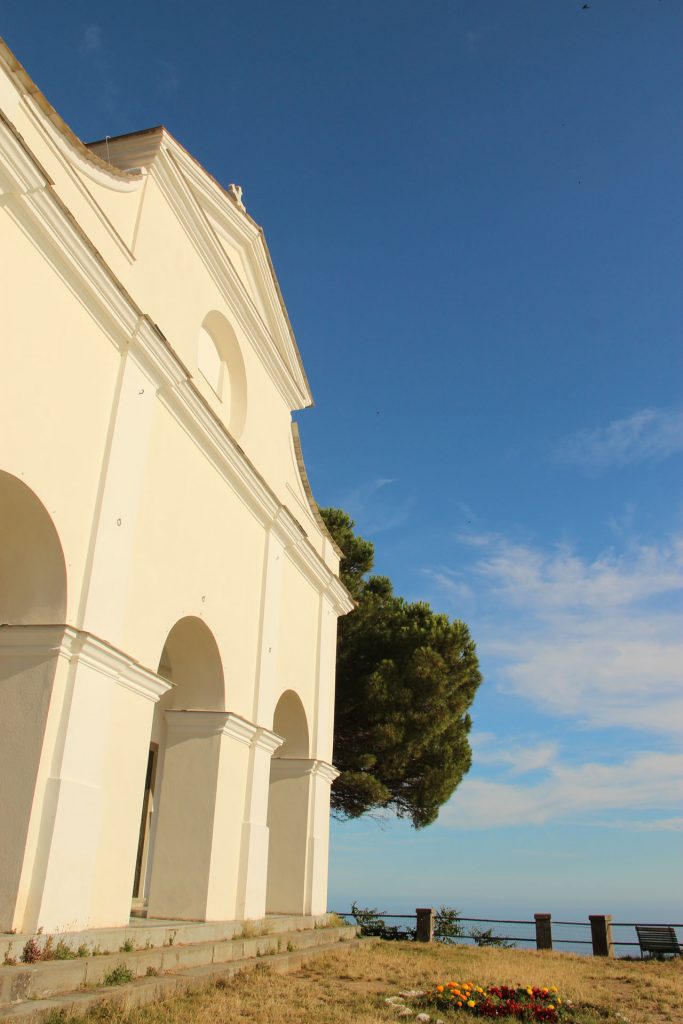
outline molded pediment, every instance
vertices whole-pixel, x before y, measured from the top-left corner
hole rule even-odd
[[[240,297],[246,306],[245,313],[270,343],[280,360],[292,390],[292,408],[302,408],[312,404],[312,398],[299,353],[262,230],[247,213],[238,195],[222,187],[184,148],[164,127],[95,142],[88,145],[91,151],[117,167],[129,171],[145,167],[162,176],[174,207],[188,227],[193,243],[206,246],[208,259],[226,264]]]

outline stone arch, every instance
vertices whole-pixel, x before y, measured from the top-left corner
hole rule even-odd
[[[306,713],[300,697],[293,690],[287,690],[280,697],[274,711],[272,730],[285,740],[271,758],[267,823],[269,830],[269,844],[266,907],[267,912],[301,914],[306,912],[307,896],[306,892],[309,816],[309,804],[312,762],[309,758],[310,738]]]
[[[177,621],[168,634],[161,653],[158,669],[158,674],[174,684],[165,707],[172,708],[214,710],[220,711],[225,709],[225,684],[220,652],[213,633],[203,620],[195,616],[186,616]]]
[[[237,439],[244,429],[247,407],[247,390],[245,364],[237,337],[233,328],[229,322],[220,312],[213,310],[206,315],[199,330],[197,357],[199,371],[222,403],[224,416],[231,434]]]
[[[185,616],[177,621],[168,633],[161,652],[157,674],[172,683],[172,688],[155,705],[151,731],[149,754],[145,781],[133,895],[134,900],[144,899],[148,893],[153,874],[161,801],[170,805],[178,800],[177,784],[173,781],[164,786],[165,767],[169,742],[167,712],[224,712],[226,705],[225,682],[221,656],[214,634],[203,620],[195,616]]]
[[[26,625],[43,624],[63,624],[66,618],[67,598],[67,575],[63,550],[56,528],[47,510],[35,493],[18,478],[0,470],[0,624]]]
[[[307,758],[309,754],[309,733],[306,713],[300,697],[292,690],[287,690],[280,697],[275,709],[273,719],[273,732],[284,738],[284,742],[275,752],[275,756],[279,758]]]

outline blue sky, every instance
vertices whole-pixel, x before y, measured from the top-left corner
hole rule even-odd
[[[86,140],[164,123],[220,182],[240,182],[249,213],[263,223],[317,404],[298,417],[312,486],[320,504],[343,506],[376,546],[377,569],[391,576],[398,592],[470,623],[486,679],[474,704],[474,767],[435,825],[417,834],[402,822],[333,824],[330,901],[340,910],[354,899],[396,910],[445,901],[472,914],[601,912],[682,921],[681,862],[683,521],[681,352],[682,78],[683,6],[672,0],[562,0],[462,0],[259,3],[32,3],[4,0],[1,33],[63,117]]]

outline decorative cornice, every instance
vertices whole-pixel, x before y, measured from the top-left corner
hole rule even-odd
[[[81,664],[109,678],[117,684],[154,703],[172,687],[171,683],[140,664],[128,655],[91,633],[63,624],[45,625],[0,625],[0,657],[20,657],[30,659],[58,656],[70,662]]]
[[[278,757],[273,757],[273,765],[279,778],[300,778],[308,776],[317,777],[330,784],[339,776],[340,772],[332,765],[327,762],[318,759]]]
[[[258,726],[239,715],[228,711],[193,709],[170,709],[164,712],[168,726],[174,732],[194,736],[224,735],[247,746],[253,746],[271,754],[285,741],[282,737],[263,727]]]
[[[285,738],[265,728],[259,728],[254,739],[254,746],[259,749],[266,751],[270,756],[285,742]]]
[[[0,131],[0,188],[3,193],[23,194],[45,187],[52,183],[47,173],[35,159],[26,146],[22,138],[0,110],[0,124],[4,130]]]

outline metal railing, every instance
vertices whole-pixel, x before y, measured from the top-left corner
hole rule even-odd
[[[663,927],[662,923],[636,922],[614,922],[610,915],[589,915],[588,921],[553,920],[550,914],[534,914],[534,919],[494,919],[490,918],[457,916],[457,923],[477,925],[519,925],[532,927],[535,931],[530,935],[507,935],[490,929],[491,935],[483,938],[466,931],[459,935],[449,934],[445,940],[450,943],[467,942],[484,945],[496,945],[504,942],[533,944],[537,950],[553,949],[555,945],[583,946],[592,947],[593,955],[614,956],[614,947],[625,948],[640,948],[640,942],[614,937],[613,929],[634,929],[638,926]],[[435,925],[438,933],[438,913],[429,907],[411,914],[403,914],[375,911],[356,907],[356,911],[336,912],[342,918],[352,918],[362,925],[363,919],[375,921],[416,921],[416,927],[407,930],[406,938],[425,941],[420,935],[420,915],[430,914],[429,921],[423,918],[422,932],[433,938]],[[591,938],[565,937],[553,933],[553,926],[560,928],[580,928],[589,930]],[[666,928],[683,929],[683,924],[666,924]]]

